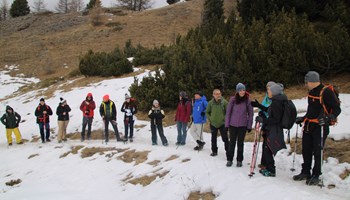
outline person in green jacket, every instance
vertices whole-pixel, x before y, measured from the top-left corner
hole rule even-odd
[[[225,151],[227,151],[229,144],[229,142],[226,128],[225,127],[225,121],[226,109],[228,102],[223,98],[220,90],[218,89],[214,89],[213,92],[213,98],[210,100],[206,109],[206,115],[210,123],[211,135],[211,147],[212,151],[211,156],[217,156],[218,147],[217,146],[217,137],[218,131],[220,131],[221,137],[224,143]]]
[[[14,111],[12,107],[8,106],[6,106],[6,112],[1,118],[1,122],[5,125],[6,129],[6,133],[8,142],[8,145],[12,146],[12,131],[15,135],[17,144],[23,144],[21,135],[19,129],[18,129],[20,121],[21,121],[21,117],[18,113]]]

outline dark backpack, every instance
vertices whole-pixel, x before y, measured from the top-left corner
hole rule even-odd
[[[283,102],[283,114],[281,124],[282,124],[282,128],[287,129],[291,129],[293,126],[296,120],[297,115],[297,111],[295,106],[293,102],[291,100],[287,100]]]

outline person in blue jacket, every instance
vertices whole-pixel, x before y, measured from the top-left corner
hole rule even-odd
[[[192,113],[193,123],[191,127],[191,134],[193,138],[197,143],[197,146],[193,148],[195,149],[193,150],[202,150],[205,143],[203,140],[202,134],[203,130],[203,127],[206,122],[206,108],[208,104],[206,97],[203,95],[201,91],[197,91],[194,95],[195,98],[193,104],[193,109]]]

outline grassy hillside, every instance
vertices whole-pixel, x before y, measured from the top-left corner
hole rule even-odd
[[[186,2],[177,4],[158,9],[140,12],[120,11],[115,15],[108,13],[102,13],[101,18],[102,24],[99,26],[92,26],[91,21],[92,15],[83,16],[79,13],[71,14],[50,14],[32,15],[11,19],[0,23],[0,69],[6,65],[16,64],[20,65],[20,72],[28,76],[35,76],[42,79],[64,76],[78,67],[79,56],[91,49],[95,51],[110,51],[118,45],[122,48],[128,39],[132,40],[133,44],[140,44],[147,47],[157,46],[163,44],[168,45],[172,43],[178,34],[182,35],[186,34],[189,29],[196,26],[200,23],[204,0],[193,0]],[[226,0],[225,5],[226,14],[231,11],[235,2]]]

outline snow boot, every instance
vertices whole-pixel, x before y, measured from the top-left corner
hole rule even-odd
[[[232,161],[227,161],[226,167],[227,165],[227,167],[231,167],[232,165]]]
[[[213,152],[209,155],[212,156],[214,157],[217,156],[217,152]]]
[[[296,181],[300,181],[308,179],[310,179],[310,175],[308,174],[304,174],[302,171],[300,174],[293,176],[293,180]]]
[[[238,167],[242,167],[242,162],[241,161],[237,161],[236,167],[237,166]]]
[[[319,185],[320,181],[319,176],[315,175],[312,175],[311,177],[306,180],[306,184],[309,185]]]

